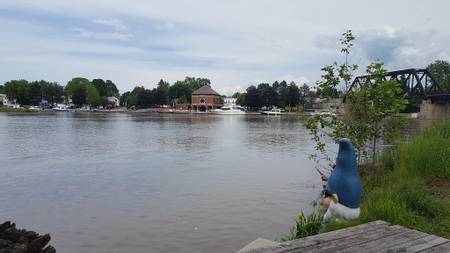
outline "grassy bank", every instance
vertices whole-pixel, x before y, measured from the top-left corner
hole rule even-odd
[[[372,168],[362,169],[363,195],[360,218],[354,221],[340,222],[333,222],[324,227],[327,231],[380,219],[394,224],[398,224],[425,232],[445,237],[450,239],[450,122],[433,125],[406,144],[402,144],[392,151],[384,153],[380,160],[379,169]]]
[[[334,221],[306,234],[306,236],[321,232],[325,232],[377,220],[382,220],[443,237],[450,238],[450,122],[436,124],[428,128],[409,142],[396,147],[393,151],[386,152],[381,156],[377,166],[364,166],[360,169],[363,185],[363,197],[361,207],[361,214],[359,219],[351,221]],[[294,226],[289,239],[295,234],[305,236],[301,231],[304,227]],[[316,222],[314,213],[311,222]],[[308,226],[308,221],[302,221]]]
[[[32,110],[25,108],[14,108],[0,107],[0,112],[33,112]]]

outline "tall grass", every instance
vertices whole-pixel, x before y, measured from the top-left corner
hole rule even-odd
[[[287,241],[301,238],[317,234],[321,231],[323,224],[323,217],[324,213],[323,210],[316,210],[307,216],[301,211],[295,221],[295,225],[291,228],[289,233],[281,238],[281,241]]]
[[[435,125],[427,129],[408,143],[403,144],[383,155],[381,160],[384,171],[363,176],[363,195],[360,219],[349,222],[339,222],[335,221],[327,225],[325,229],[327,231],[380,219],[389,222],[450,238],[450,198],[448,194],[443,196],[434,193],[427,185],[439,182],[442,187],[450,187],[450,122]]]

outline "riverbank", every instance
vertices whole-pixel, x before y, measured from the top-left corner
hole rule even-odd
[[[425,129],[406,143],[401,144],[394,149],[383,153],[374,165],[359,165],[363,188],[360,217],[355,220],[347,221],[343,220],[339,221],[335,220],[327,224],[323,224],[324,209],[319,209],[305,217],[302,211],[295,220],[295,224],[291,229],[290,233],[282,237],[280,241],[287,241],[379,220],[385,221],[450,239],[450,122],[444,122],[435,124]]]
[[[0,112],[8,112],[8,113],[12,112],[16,113],[14,112],[35,112],[31,110],[26,108],[12,108],[4,107],[0,107]]]
[[[408,143],[400,145],[393,150],[383,154],[377,166],[363,166],[361,170],[363,185],[363,195],[360,218],[353,221],[332,222],[326,225],[324,231],[329,231],[377,220],[384,220],[388,222],[419,230],[428,233],[450,238],[450,122],[436,124],[426,129]]]
[[[17,229],[16,224],[9,221],[0,224],[0,252],[23,253],[21,252],[32,253],[55,253],[56,251],[54,247],[48,244],[51,238],[49,234],[41,235],[33,231],[28,231],[24,229]]]

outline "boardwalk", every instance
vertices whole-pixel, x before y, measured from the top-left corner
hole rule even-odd
[[[361,225],[308,237],[280,244],[269,248],[250,251],[252,253],[279,253],[334,252],[387,252],[391,253],[398,252],[450,252],[450,241],[444,238],[409,229],[398,225],[391,225],[383,221],[377,221]]]

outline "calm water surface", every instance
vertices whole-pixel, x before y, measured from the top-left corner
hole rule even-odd
[[[308,157],[313,147],[306,130],[297,118],[283,117],[188,115],[67,113],[41,114],[0,114],[0,222],[11,219],[21,227],[52,235],[52,243],[60,253],[85,252],[93,253],[150,252],[232,252],[258,237],[276,239],[287,232],[299,210],[309,210],[321,187],[320,180]]]

